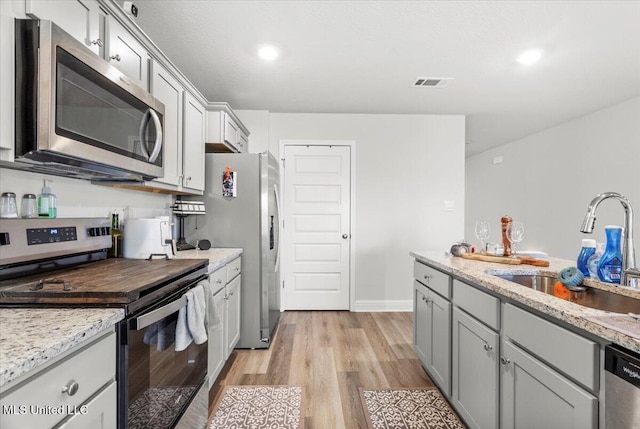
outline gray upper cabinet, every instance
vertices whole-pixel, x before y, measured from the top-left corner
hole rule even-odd
[[[149,89],[148,72],[149,54],[142,44],[121,24],[114,17],[108,16],[108,33],[105,59],[147,91]]]
[[[451,401],[468,425],[472,428],[479,428],[493,429],[498,427],[499,405],[499,334],[486,326],[457,307],[453,307],[452,318],[452,390]],[[456,292],[454,285],[454,297]]]
[[[541,428],[585,429],[594,429],[598,427],[598,400],[541,362],[508,341],[503,341],[501,363],[501,428],[508,429]]]
[[[164,150],[163,154],[164,170],[164,177],[156,179],[155,181],[178,187],[180,183],[182,172],[182,146],[183,98],[184,90],[181,84],[163,67],[155,60],[151,62],[151,80],[150,91],[153,96],[163,103],[165,107],[163,137],[164,139]]]
[[[47,0],[25,0],[25,11],[27,15],[33,18],[49,20],[54,22],[73,37],[81,42],[95,53],[101,55],[101,48],[104,44],[104,34],[100,33],[105,30],[100,25],[100,9],[98,3],[94,0],[59,0],[55,1]]]
[[[205,182],[204,175],[205,164],[204,160],[205,148],[205,130],[206,114],[205,107],[200,103],[189,93],[185,91],[184,98],[184,116],[183,139],[183,191],[203,194]]]

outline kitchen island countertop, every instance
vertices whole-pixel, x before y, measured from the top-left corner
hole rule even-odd
[[[208,259],[209,261],[208,271],[212,272],[228,263],[242,254],[243,250],[242,248],[211,248],[207,250],[201,250],[197,249],[180,251],[176,253],[175,258],[180,259]]]
[[[112,327],[118,322],[124,318],[124,310],[115,308],[37,308],[0,308],[0,387],[3,391],[10,386],[5,386],[38,367],[45,364],[70,349],[86,341],[92,337]]]
[[[605,326],[588,319],[592,317],[604,318],[608,315],[615,317],[617,313],[609,313],[575,304],[492,275],[493,274],[548,274],[554,276],[562,269],[571,266],[575,266],[575,262],[557,258],[549,258],[550,266],[543,268],[526,265],[507,265],[496,263],[471,260],[446,255],[442,252],[434,251],[411,251],[410,255],[417,260],[461,279],[466,280],[554,318],[558,319],[603,339],[620,345],[640,353],[640,339],[634,337],[612,327]],[[640,291],[606,284],[585,279],[584,284],[588,286],[611,291],[638,299],[640,304]],[[634,322],[634,328],[640,334],[640,322]]]

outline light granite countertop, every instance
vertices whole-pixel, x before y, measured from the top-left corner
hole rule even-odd
[[[633,336],[618,329],[595,322],[589,318],[607,318],[624,317],[614,313],[610,313],[586,307],[531,289],[492,275],[500,273],[505,274],[532,274],[537,273],[555,275],[565,267],[575,266],[575,261],[553,258],[549,258],[550,267],[538,267],[526,265],[509,265],[471,260],[446,255],[444,252],[430,251],[413,251],[409,254],[416,259],[444,272],[451,274],[461,279],[465,279],[475,284],[560,320],[609,341],[640,353],[640,339],[635,337],[640,336],[640,321],[633,321],[628,315],[629,322],[625,324],[631,328]],[[638,313],[640,313],[640,291],[585,279],[584,284],[596,288],[603,289],[639,299]]]
[[[25,374],[46,363],[75,346],[108,329],[124,318],[124,309],[106,308],[58,309],[48,308],[37,309],[31,308],[1,308],[0,313],[0,386],[4,391],[5,386]]]
[[[208,259],[209,261],[208,271],[212,272],[230,262],[242,254],[243,250],[242,248],[211,248],[207,250],[201,250],[197,249],[191,250],[178,251],[174,258],[181,259]]]

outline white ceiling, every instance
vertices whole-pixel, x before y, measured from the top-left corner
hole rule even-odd
[[[235,109],[254,109],[275,112],[421,114],[462,114],[467,116],[467,156],[640,95],[640,1],[244,1],[138,0],[139,16],[136,21],[209,101],[226,101]],[[410,88],[410,84],[419,76],[456,78],[445,88]],[[544,49],[544,56],[536,65],[525,67],[514,61],[518,54],[528,48]],[[271,64],[257,58],[257,48],[266,42],[278,46],[282,55]]]

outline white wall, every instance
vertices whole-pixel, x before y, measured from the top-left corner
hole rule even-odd
[[[595,233],[591,236],[580,233],[579,229],[591,199],[599,193],[613,191],[621,193],[629,198],[637,213],[640,213],[640,96],[628,101],[560,125],[468,158],[466,164],[466,205],[465,228],[466,238],[475,240],[474,223],[478,218],[493,221],[491,241],[500,240],[500,216],[507,214],[525,223],[525,237],[519,248],[545,251],[552,255],[574,260],[580,251],[581,238],[596,238],[600,243],[605,241],[603,227],[608,224],[623,225],[623,210],[619,203],[612,200],[603,202],[598,211]],[[505,162],[494,165],[492,159],[501,155]],[[640,231],[637,222],[633,230],[637,238]]]
[[[462,237],[464,217],[464,116],[331,114],[289,114],[271,113],[270,118],[270,137],[269,150],[279,158],[279,140],[301,139],[314,140],[356,140],[356,224],[352,231],[355,241],[356,308],[388,308],[385,303],[397,303],[410,311],[412,294],[412,260],[408,254],[410,250],[447,250],[452,242]],[[456,203],[453,211],[444,211],[444,200],[452,200]]]
[[[113,210],[117,210],[122,214],[127,214],[133,218],[166,215],[171,213],[170,206],[173,199],[171,195],[158,194],[92,185],[89,181],[76,179],[64,178],[0,168],[0,192],[15,192],[19,208],[22,195],[27,193],[40,194],[44,177],[52,181],[48,184],[57,197],[58,211],[58,217],[62,218],[77,217],[109,217]]]

